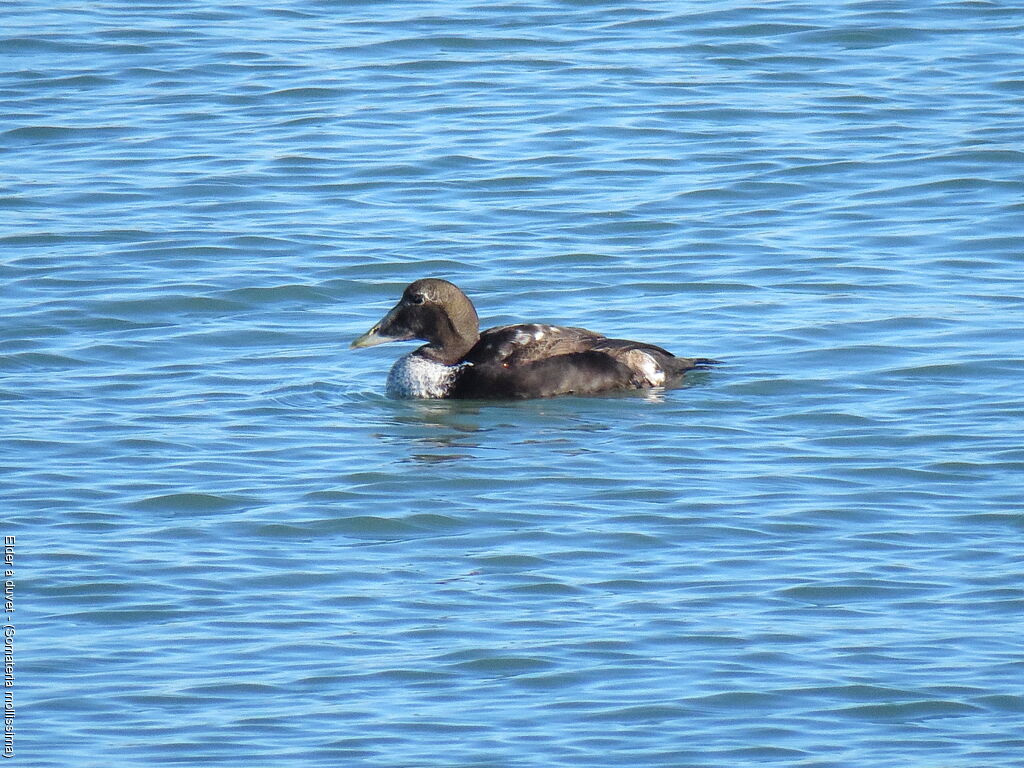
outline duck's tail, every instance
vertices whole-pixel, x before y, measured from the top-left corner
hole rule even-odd
[[[685,358],[673,356],[660,361],[663,369],[668,377],[673,380],[681,379],[684,374],[691,371],[700,370],[708,370],[717,365],[723,363],[721,361],[709,358]]]

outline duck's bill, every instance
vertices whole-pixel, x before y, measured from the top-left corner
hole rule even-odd
[[[350,347],[354,349],[370,347],[389,342],[406,340],[410,338],[409,336],[393,336],[379,333],[379,325],[373,327],[371,330],[352,341]]]
[[[396,341],[405,341],[415,338],[415,334],[408,328],[401,315],[401,305],[396,305],[387,314],[366,333],[351,342],[351,348],[363,348]]]
[[[351,342],[350,348],[354,349],[370,347],[395,340],[379,334],[376,326],[369,331],[358,337]]]

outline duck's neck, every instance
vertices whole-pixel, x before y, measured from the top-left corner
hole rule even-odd
[[[478,336],[474,338],[461,337],[450,339],[442,343],[432,342],[421,347],[417,352],[422,356],[442,364],[450,366],[457,364],[472,348],[478,340]]]
[[[420,348],[419,354],[430,359],[446,365],[455,365],[469,352],[479,339],[479,333],[475,323],[472,328],[457,329],[450,319],[446,317],[447,322],[440,323],[428,344]]]

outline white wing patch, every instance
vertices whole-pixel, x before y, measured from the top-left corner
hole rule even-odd
[[[653,356],[641,350],[634,349],[627,352],[625,356],[627,366],[633,370],[641,378],[641,386],[657,387],[663,385],[666,378],[665,373]]]

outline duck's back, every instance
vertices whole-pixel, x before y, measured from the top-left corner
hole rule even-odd
[[[483,332],[478,342],[462,360],[470,365],[461,370],[449,396],[457,398],[520,398],[547,397],[565,394],[589,394],[612,390],[662,386],[677,380],[683,373],[708,361],[679,358],[658,346],[621,339],[611,339],[583,328],[555,326],[543,324],[522,324],[497,327]]]
[[[467,353],[464,360],[475,364],[497,362],[509,367],[525,365],[545,359],[589,350],[595,341],[605,338],[599,334],[580,328],[531,323],[500,326],[482,332],[476,345]]]

